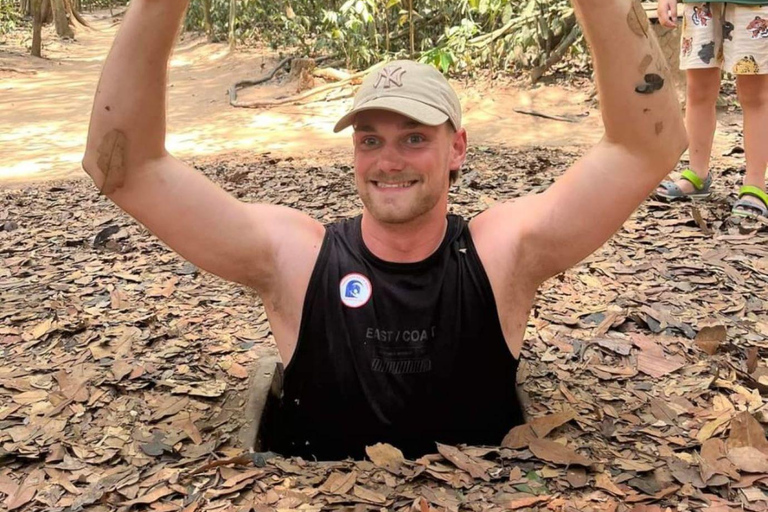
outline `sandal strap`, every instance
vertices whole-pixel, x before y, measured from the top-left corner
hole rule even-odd
[[[680,188],[672,181],[667,180],[660,183],[659,186],[668,192]]]
[[[700,178],[697,174],[690,169],[686,169],[681,172],[681,177],[691,183],[697,191],[704,189],[706,185],[705,181]]]
[[[759,188],[759,187],[748,185],[740,188],[739,193],[739,198],[746,196],[750,196],[758,198],[762,201],[766,208],[768,208],[768,194]]]

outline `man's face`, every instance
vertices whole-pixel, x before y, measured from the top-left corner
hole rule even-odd
[[[378,222],[398,224],[409,222],[438,207],[445,208],[449,185],[449,174],[451,169],[458,169],[463,163],[466,150],[466,132],[462,129],[456,133],[448,122],[438,126],[426,126],[400,114],[381,110],[359,112],[355,120],[354,144],[356,185],[365,207]]]

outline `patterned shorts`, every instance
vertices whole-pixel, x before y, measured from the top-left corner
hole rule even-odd
[[[768,6],[752,6],[723,3],[701,2],[703,3],[686,3],[682,31],[680,69],[721,68],[731,73],[745,75],[768,74]]]

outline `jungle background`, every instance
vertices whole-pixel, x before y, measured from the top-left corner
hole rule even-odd
[[[728,216],[744,166],[740,108],[730,76],[723,83],[713,161],[715,196],[708,202],[670,204],[648,199],[610,242],[581,264],[544,284],[530,319],[518,377],[530,423],[512,430],[496,447],[435,446],[435,454],[409,462],[392,446],[369,447],[367,460],[329,463],[248,455],[249,383],[259,362],[274,354],[274,342],[259,298],[250,291],[210,276],[174,254],[97,192],[79,169],[91,104],[101,68],[127,2],[72,0],[0,0],[0,510],[351,510],[441,511],[446,510],[755,510],[768,509],[768,341],[768,231],[763,223],[736,223]],[[328,0],[291,1],[192,0],[171,62],[167,147],[241,200],[289,205],[328,223],[361,211],[351,178],[349,134],[331,134],[365,72],[383,59],[412,58],[433,64],[450,78],[462,101],[472,149],[462,177],[451,193],[452,211],[470,217],[501,201],[544,190],[603,133],[586,48],[568,1]],[[653,26],[674,69],[679,34]],[[656,5],[645,3],[652,22]]]

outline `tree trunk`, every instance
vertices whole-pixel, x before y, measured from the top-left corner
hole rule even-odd
[[[415,54],[415,37],[413,15],[413,0],[409,0],[409,21],[410,43],[410,58],[413,59]]]
[[[53,15],[52,11],[51,0],[43,0],[41,9],[42,15],[42,24],[45,25],[51,23],[53,20]]]
[[[31,5],[33,16],[33,34],[31,54],[36,57],[41,57],[42,37],[42,0],[32,0]]]
[[[213,32],[213,28],[211,20],[211,0],[203,0],[204,27],[208,42],[213,42],[214,36]]]
[[[230,0],[229,26],[229,41],[230,51],[234,50],[236,46],[235,33],[236,11],[236,0]]]
[[[291,71],[290,69],[289,79],[297,84],[297,93],[314,88],[315,84],[314,81],[313,72],[316,66],[315,60],[310,58],[294,58],[291,62]]]
[[[57,34],[62,38],[69,39],[74,39],[74,32],[69,23],[67,16],[67,12],[64,4],[64,0],[51,0],[51,4],[53,11],[55,25]]]
[[[390,27],[389,12],[389,8],[386,2],[385,2],[383,7],[385,16],[384,18],[385,24],[385,52],[387,56],[390,52]]]
[[[69,22],[72,27],[76,26],[73,20],[75,20],[82,25],[90,28],[90,26],[80,13],[81,6],[77,6],[82,2],[79,0],[64,0],[64,4],[69,18]]]

